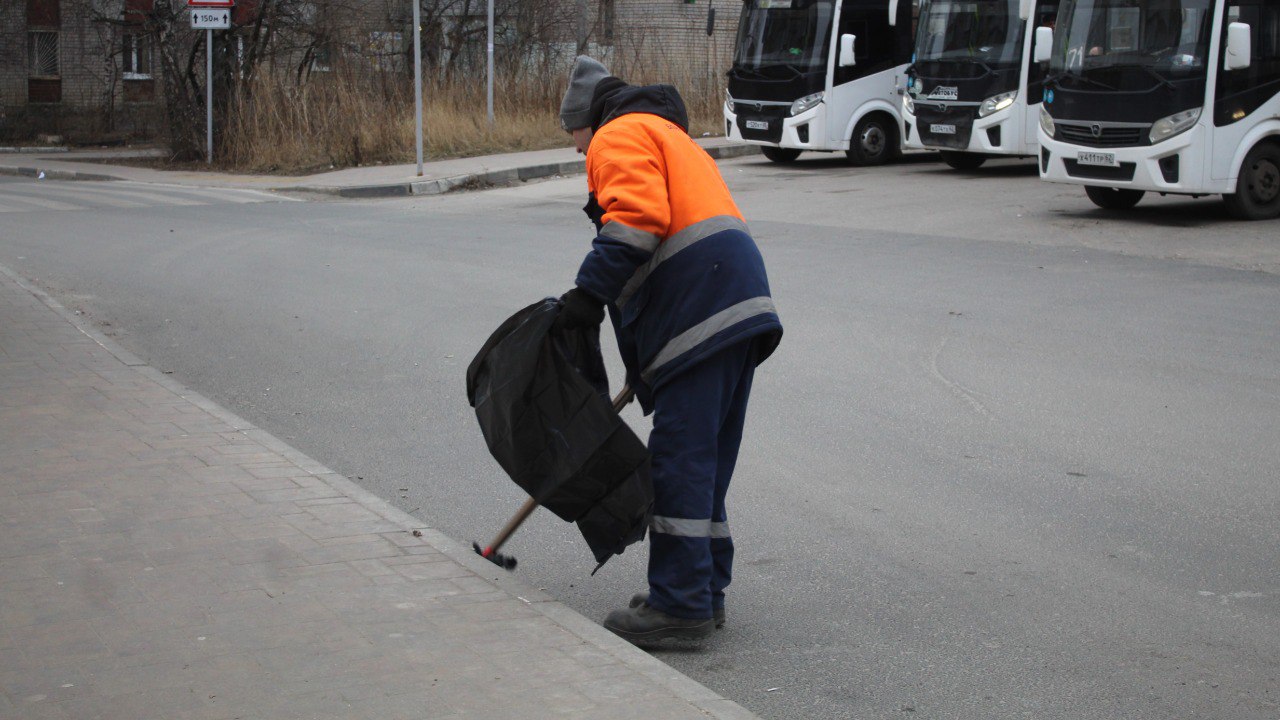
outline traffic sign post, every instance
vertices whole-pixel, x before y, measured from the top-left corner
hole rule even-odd
[[[212,83],[213,65],[213,29],[229,29],[231,24],[231,10],[234,6],[234,0],[186,0],[191,13],[191,21],[193,29],[204,29],[206,33],[206,163],[211,165],[213,152],[213,87]]]
[[[206,29],[206,164],[211,166],[213,149],[213,111],[212,104],[213,100],[212,73],[213,33],[212,29]]]

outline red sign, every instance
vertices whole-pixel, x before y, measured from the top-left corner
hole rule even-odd
[[[234,0],[187,0],[187,6],[190,8],[233,8],[235,4]]]

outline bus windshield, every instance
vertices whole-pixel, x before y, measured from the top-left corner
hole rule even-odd
[[[1116,89],[1148,86],[1204,75],[1210,40],[1213,0],[1065,0],[1061,7],[1051,63],[1051,72],[1063,76],[1083,76],[1096,83]]]
[[[976,61],[988,65],[1016,65],[1021,61],[1024,41],[1025,23],[1018,15],[1018,0],[924,0],[920,12],[916,45],[916,62]]]
[[[795,72],[825,71],[834,9],[834,0],[745,0],[740,20],[734,60],[734,66],[757,70],[773,67],[787,68]]]

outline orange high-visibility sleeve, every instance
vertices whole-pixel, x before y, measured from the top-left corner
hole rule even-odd
[[[661,241],[695,223],[718,216],[742,217],[713,159],[691,139],[682,127],[657,115],[635,112],[618,118],[604,125],[592,139],[587,158],[588,187],[603,210],[602,223],[612,222],[655,236]]]
[[[592,139],[588,160],[588,179],[590,187],[603,211],[603,223],[614,222],[652,234],[660,239],[667,237],[671,219],[671,211],[667,191],[667,170],[661,150],[649,134],[637,128],[610,128],[606,127]]]

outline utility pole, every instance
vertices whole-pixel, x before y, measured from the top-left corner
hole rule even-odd
[[[490,128],[494,125],[494,7],[494,0],[488,0],[487,7],[487,115]]]
[[[575,55],[580,55],[585,53],[587,49],[589,28],[587,20],[588,10],[588,5],[587,0],[577,0],[576,24],[577,44]]]
[[[411,0],[413,4],[413,22],[415,107],[415,133],[417,174],[420,178],[423,174],[423,119],[422,96],[421,47],[421,29],[420,6],[421,0]]]

